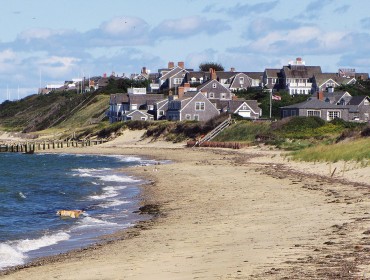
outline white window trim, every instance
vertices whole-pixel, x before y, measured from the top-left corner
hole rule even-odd
[[[185,120],[191,120],[191,114],[186,114],[185,116]]]
[[[193,114],[194,120],[199,121],[199,115],[198,114],[194,114],[194,116]]]
[[[195,110],[198,111],[204,111],[205,109],[205,102],[195,102]]]
[[[330,118],[330,113],[338,113],[338,117],[337,118],[341,118],[341,111],[337,110],[331,110],[327,111],[327,120],[330,121],[335,119],[336,117]]]
[[[321,111],[319,110],[307,110],[307,117],[312,116],[316,116],[321,117]],[[318,115],[316,114],[314,113],[318,113]],[[311,114],[309,114],[310,111]]]

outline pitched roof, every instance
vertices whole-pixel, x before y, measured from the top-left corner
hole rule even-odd
[[[266,68],[265,71],[267,77],[274,77],[272,78],[278,77],[281,70],[282,69],[272,69]]]
[[[295,66],[291,65],[293,66],[284,66],[283,69],[283,73],[285,73],[285,77],[288,78],[311,78],[315,75],[313,74],[318,74],[322,73],[321,68],[320,66],[307,66],[303,65]]]
[[[339,107],[338,105],[329,103],[329,102],[322,101],[314,97],[312,97],[307,100],[303,102],[287,106],[281,107],[283,109],[334,109],[343,108],[346,106],[341,106]]]
[[[357,105],[357,106],[361,104],[366,98],[370,100],[370,98],[367,96],[352,96],[352,97],[349,102],[348,105]]]

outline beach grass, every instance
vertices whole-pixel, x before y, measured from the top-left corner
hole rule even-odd
[[[270,129],[270,123],[263,123],[247,121],[237,121],[237,122],[219,134],[213,141],[226,142],[245,142],[249,143],[255,141],[257,135],[262,134],[267,134]]]
[[[297,151],[291,152],[292,159],[310,162],[321,161],[333,162],[342,161],[355,161],[359,162],[370,163],[370,138],[360,138],[355,140],[340,142],[335,144],[329,145],[320,144],[315,146],[313,146]]]

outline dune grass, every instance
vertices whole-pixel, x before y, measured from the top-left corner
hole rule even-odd
[[[213,139],[213,141],[228,142],[251,142],[255,141],[256,135],[261,134],[267,134],[270,130],[270,123],[262,123],[247,121],[239,121],[234,124],[227,129],[220,133],[217,137]]]
[[[362,138],[354,140],[342,142],[335,144],[330,145],[326,145],[322,144],[297,151],[291,153],[292,159],[296,160],[309,161],[325,161],[330,162],[345,161],[370,162],[370,138]]]

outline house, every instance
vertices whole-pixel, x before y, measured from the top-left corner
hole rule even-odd
[[[316,73],[318,74],[314,74],[312,87],[314,92],[326,91],[331,88],[335,88],[340,86],[341,85],[348,85],[356,83],[356,79],[353,77],[349,77],[341,76],[337,73]]]
[[[281,107],[281,117],[283,118],[293,116],[316,116],[328,121],[338,118],[348,121],[368,122],[370,113],[370,98],[367,96],[348,96],[348,93],[342,94],[340,98],[334,96],[330,97],[325,97],[323,93],[319,93],[317,97],[310,97],[307,101],[289,106]]]
[[[167,120],[180,121],[188,120],[203,121],[207,121],[219,115],[219,111],[211,102],[206,96],[205,94],[199,91],[200,92],[187,92],[182,96],[176,99],[169,100],[168,105],[167,116],[166,114]]]
[[[283,66],[283,69],[281,70],[282,88],[287,90],[291,95],[296,94],[305,94],[307,95],[313,92],[312,82],[314,75],[321,74],[322,72],[320,66],[306,66],[304,61],[300,58],[297,58],[296,61],[289,63],[288,66]]]
[[[205,82],[197,87],[197,91],[201,91],[201,92],[205,93],[206,96],[211,102],[217,100],[231,100],[233,96],[233,94],[229,88],[217,80],[216,73],[214,70],[211,70],[211,79]]]
[[[184,82],[188,83],[192,86],[197,86],[203,83],[205,79],[205,72],[203,71],[188,71],[190,72],[186,73]]]
[[[282,70],[278,69],[276,69],[266,68],[263,74],[263,83],[264,87],[266,87],[269,92],[275,92],[279,90],[280,88],[280,78],[281,76],[280,71]]]
[[[124,122],[125,121],[130,120],[136,120],[147,121],[154,120],[154,116],[151,114],[150,114],[143,110],[135,110],[127,112],[123,117]]]
[[[154,114],[155,120],[157,120],[166,119],[166,115],[168,108],[168,104],[169,100],[167,99],[163,99],[163,100],[155,102],[154,105]]]
[[[178,62],[178,65],[175,67],[173,62],[169,62],[168,65],[168,69],[160,69],[159,71],[161,75],[159,78],[159,85],[160,89],[167,89],[176,88],[181,85],[184,81],[186,74],[190,71],[192,71],[192,69],[185,69],[184,62]]]
[[[253,79],[248,76],[244,73],[238,73],[230,78],[229,89],[231,90],[235,90],[246,89],[253,86]]]
[[[220,102],[221,112],[225,112],[233,114],[237,114],[242,117],[244,118],[253,119],[257,119],[261,117],[262,115],[262,110],[258,105],[257,100],[256,100],[235,99],[237,100],[221,101]]]
[[[154,114],[155,103],[159,101],[164,99],[164,94],[137,94],[133,93],[123,94],[117,93],[119,94],[112,94],[110,97],[110,103],[108,115],[110,122],[113,123],[113,122],[125,120],[125,115],[133,111],[138,110],[146,111],[146,112]]]

